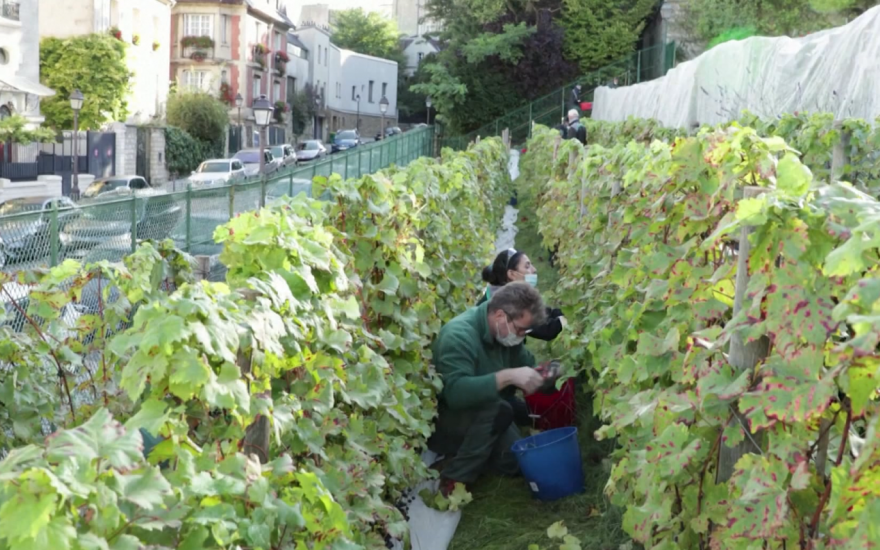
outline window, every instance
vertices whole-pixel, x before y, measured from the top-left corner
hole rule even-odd
[[[255,21],[255,43],[262,43],[261,25],[259,21]]]
[[[130,183],[130,189],[145,189],[149,187],[145,180],[141,178],[133,178]]]
[[[375,102],[374,101],[373,95],[374,87],[374,81],[370,80],[372,81],[369,81],[368,94],[368,101],[371,103]]]
[[[208,75],[207,71],[184,71],[183,76],[183,83],[185,88],[192,90],[204,90],[207,84],[208,79]]]
[[[222,70],[221,73],[221,83],[226,84],[228,84],[228,74],[226,70]]]
[[[318,64],[322,63],[321,62],[321,47],[319,44],[318,49]]]
[[[253,92],[252,99],[255,100],[261,95],[261,75],[254,75],[253,80]]]
[[[418,62],[421,63],[424,57],[424,52],[419,52],[418,55]]]
[[[282,46],[282,42],[281,41],[282,37],[280,33],[275,33],[275,50],[277,51],[281,51]]]
[[[281,90],[281,81],[274,81],[273,96],[272,101],[283,101]]]
[[[235,170],[241,170],[244,168],[243,167],[240,161],[236,160],[232,162],[232,169]]]
[[[387,99],[387,83],[382,83],[382,97],[386,97]]]
[[[221,26],[220,24],[221,36],[221,44],[228,44],[229,29],[230,21],[230,17],[227,15],[221,15],[220,18]]]
[[[212,37],[212,15],[200,15],[186,14],[184,17],[185,36],[203,36]]]
[[[356,86],[352,86],[351,95],[351,99],[352,101],[356,101]]]

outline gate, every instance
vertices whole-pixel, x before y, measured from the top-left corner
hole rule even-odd
[[[88,132],[87,138],[88,142],[89,159],[88,164],[88,172],[96,177],[96,179],[115,175],[115,143],[116,137],[114,133],[92,132]]]
[[[150,164],[148,160],[150,157],[150,129],[141,127],[137,127],[136,152],[136,175],[143,177],[150,182]]]
[[[242,128],[239,126],[229,126],[228,138],[229,156],[231,156],[243,149],[242,136]]]

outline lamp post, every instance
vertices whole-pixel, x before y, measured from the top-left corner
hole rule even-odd
[[[70,195],[72,200],[78,201],[80,197],[80,191],[78,185],[78,156],[77,152],[78,138],[78,114],[82,107],[84,100],[83,94],[77,89],[71,93],[69,98],[70,104],[74,114],[74,122],[73,151],[72,155],[73,161],[73,178],[71,191]]]
[[[360,103],[361,97],[358,93],[357,97],[356,95],[357,107],[356,130],[360,131],[359,130],[359,121]]]
[[[243,104],[243,98],[241,94],[237,93],[235,100],[235,104],[238,110],[238,137],[237,150],[241,150],[242,146],[243,132],[242,120],[241,115],[241,108]]]
[[[261,178],[265,170],[265,130],[269,124],[273,113],[273,108],[266,95],[261,95],[254,102],[252,107],[256,124],[260,129],[260,162],[259,166]]]
[[[388,109],[389,105],[388,99],[384,96],[380,99],[379,106],[381,117],[381,129],[380,138],[385,140],[385,115]]]
[[[425,104],[427,108],[427,124],[430,125],[430,112],[432,105],[432,100],[430,96],[427,96]]]
[[[314,140],[322,139],[323,135],[319,135],[319,116],[318,116],[321,105],[321,97],[318,93],[315,96],[315,107],[314,133]]]

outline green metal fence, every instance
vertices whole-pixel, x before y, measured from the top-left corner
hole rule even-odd
[[[533,122],[549,126],[559,125],[562,118],[571,107],[571,90],[578,84],[582,84],[581,101],[591,102],[596,88],[610,84],[616,77],[618,87],[651,80],[663,76],[674,66],[676,47],[674,41],[664,45],[660,45],[637,51],[626,57],[581,77],[577,80],[504,115],[493,121],[467,134],[458,136],[442,136],[440,142],[443,147],[450,147],[456,150],[463,150],[478,137],[500,136],[503,129],[509,129],[511,142],[516,144],[525,142],[529,137]]]
[[[135,196],[89,203],[84,201],[75,208],[61,207],[54,202],[47,205],[37,204],[34,211],[0,217],[0,267],[7,272],[56,265],[69,258],[90,262],[102,260],[117,261],[135,249],[140,240],[172,238],[181,249],[193,254],[217,254],[221,248],[213,243],[213,235],[216,228],[238,214],[256,209],[284,195],[311,194],[312,178],[336,173],[347,179],[361,177],[392,165],[403,166],[421,156],[432,156],[435,144],[434,127],[426,127],[366,145],[263,178],[252,179],[230,185],[211,187],[189,187],[185,190],[145,196]]]

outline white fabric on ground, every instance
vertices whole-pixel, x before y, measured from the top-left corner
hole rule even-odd
[[[424,481],[404,494],[404,512],[408,517],[412,550],[446,550],[454,535],[461,517],[461,511],[438,511],[427,506],[418,493],[427,487],[435,494],[439,486],[439,479]],[[505,209],[502,225],[497,234],[496,247],[499,251],[514,247],[518,210],[509,205]],[[511,150],[509,168],[511,178],[515,180],[519,175],[518,163],[519,159],[519,151]],[[431,451],[427,450],[421,456],[426,465],[430,465],[442,458]],[[403,550],[403,544],[396,540],[392,546],[393,550]]]
[[[764,119],[774,118],[783,113],[824,111],[834,113],[837,118],[862,118],[872,122],[880,113],[880,62],[880,5],[844,26],[819,32],[802,38],[776,37],[756,37],[724,43],[687,62],[679,65],[662,78],[635,85],[613,89],[601,87],[595,91],[592,119],[621,122],[631,116],[656,119],[668,127],[689,127],[695,124],[716,124],[737,119],[743,110],[748,110]]]

